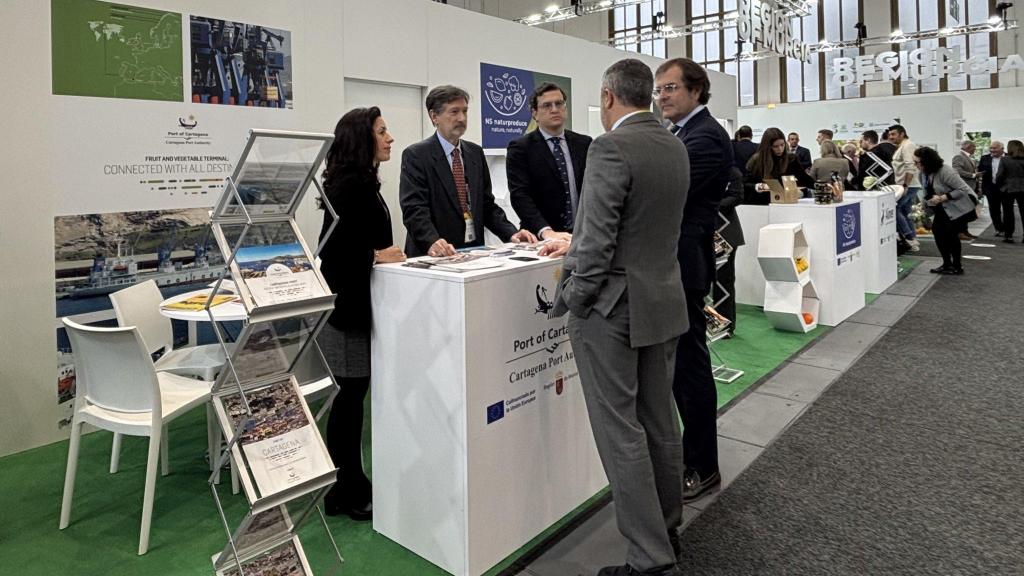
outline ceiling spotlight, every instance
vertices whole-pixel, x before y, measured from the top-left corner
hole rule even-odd
[[[545,12],[550,13],[554,13],[559,11],[560,7],[556,4],[552,4],[545,9]]]
[[[893,30],[891,34],[892,37],[896,37],[901,36],[903,34],[901,29],[897,28],[898,29]]]
[[[953,29],[947,27],[941,29],[940,32],[941,35],[948,35],[952,34],[953,30]]]
[[[992,16],[988,21],[989,24],[994,26],[1000,24],[1002,20],[997,16]]]
[[[527,21],[534,22],[538,21],[542,18],[542,14],[536,13],[531,15],[526,18]]]
[[[600,7],[605,8],[609,7],[613,4],[612,0],[602,0],[599,4]]]
[[[999,19],[1004,22],[1007,20],[1007,13],[1008,9],[1015,5],[1011,2],[1004,2],[999,3],[995,5],[995,9],[998,13]]]

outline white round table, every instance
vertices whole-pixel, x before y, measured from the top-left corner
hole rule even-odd
[[[170,297],[160,303],[160,314],[166,317],[187,322],[188,330],[188,344],[194,346],[196,342],[196,322],[210,322],[210,316],[205,309],[195,310],[168,309],[164,306],[183,301],[194,296],[205,296],[210,294],[211,288],[205,288]],[[239,321],[245,321],[248,317],[245,307],[239,299],[210,307],[216,322]]]

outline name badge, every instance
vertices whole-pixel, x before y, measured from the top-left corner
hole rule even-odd
[[[465,232],[465,243],[471,243],[476,240],[475,229],[474,221],[470,212],[464,212]]]

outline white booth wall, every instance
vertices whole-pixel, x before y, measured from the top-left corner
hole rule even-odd
[[[0,396],[0,456],[61,440],[67,434],[57,426],[54,281],[54,216],[70,214],[60,203],[95,192],[87,187],[70,186],[83,156],[94,157],[97,149],[117,149],[122,139],[138,140],[139,125],[132,117],[155,116],[172,124],[193,114],[208,126],[214,138],[227,143],[237,156],[248,128],[265,127],[330,133],[339,116],[352,105],[364,103],[377,85],[386,118],[388,104],[396,107],[390,117],[393,131],[406,139],[395,143],[392,160],[382,172],[385,193],[395,219],[401,219],[397,199],[397,171],[402,149],[432,131],[423,109],[413,111],[412,96],[438,84],[456,84],[471,93],[471,114],[466,139],[479,142],[479,62],[486,62],[570,77],[573,81],[572,121],[577,132],[589,132],[590,108],[598,104],[601,72],[626,54],[613,48],[424,0],[311,0],[286,2],[233,0],[214,4],[197,0],[134,0],[131,5],[238,21],[291,31],[295,94],[293,110],[250,109],[202,104],[85,98],[105,113],[67,123],[84,100],[80,97],[51,95],[50,3],[27,0],[0,3],[0,18],[20,24],[8,30],[8,44],[26,48],[5,62],[7,76],[18,79],[17,90],[3,90],[3,103],[11,111],[5,124],[4,171],[7,176],[0,193],[4,208],[0,217],[0,319]],[[723,95],[710,105],[715,117],[735,123],[735,79],[712,71],[712,92]],[[309,196],[297,215],[307,239],[316,238],[322,216]],[[140,199],[126,198],[124,210],[161,210],[169,206],[139,206]],[[641,57],[654,68],[659,62],[655,58]],[[346,86],[352,88],[353,98],[347,98]]]

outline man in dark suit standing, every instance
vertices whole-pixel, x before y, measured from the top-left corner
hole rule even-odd
[[[672,122],[671,131],[685,144],[690,168],[690,181],[678,250],[678,255],[685,292],[686,312],[690,320],[689,330],[680,337],[678,345],[673,390],[684,424],[683,445],[685,472],[683,500],[693,501],[721,483],[717,453],[717,399],[706,335],[703,308],[715,276],[714,232],[719,226],[718,207],[729,182],[734,153],[728,135],[706,107],[710,97],[710,83],[706,70],[688,58],[676,58],[662,63],[656,74],[655,91],[658,95],[657,103],[664,117]]]
[[[787,139],[789,150],[792,153],[796,155],[797,159],[801,166],[805,171],[810,169],[812,162],[809,149],[806,148],[799,145],[800,139],[799,134],[795,132],[788,133]]]
[[[1003,232],[1002,203],[1003,195],[995,181],[999,164],[1003,161],[1004,149],[1003,144],[998,141],[991,141],[989,148],[989,153],[982,156],[979,161],[977,169],[982,191],[986,197],[993,226],[995,230],[995,236],[1001,236]]]
[[[566,93],[556,84],[545,81],[535,89],[530,101],[532,115],[538,128],[509,143],[506,158],[506,171],[511,203],[520,218],[520,225],[542,239],[568,239],[573,230],[582,188],[587,152],[592,139],[588,136],[566,130],[564,126],[569,113]]]
[[[749,160],[757,151],[758,145],[752,142],[753,133],[751,127],[744,125],[739,128],[735,135],[736,139],[732,142],[734,159],[734,164],[741,172],[743,177],[746,177],[747,171],[746,167]]]
[[[503,241],[536,242],[535,236],[527,230],[517,230],[507,219],[503,210],[496,204],[491,188],[491,180],[482,147],[461,139],[466,131],[469,95],[462,89],[452,86],[438,86],[429,92],[426,99],[426,109],[437,131],[434,135],[407,148],[403,153],[399,194],[404,222],[408,232],[406,251],[407,256],[446,256],[455,254],[457,248],[483,245],[485,226]]]
[[[888,171],[890,172],[889,176],[875,186],[894,184],[894,178],[891,171],[892,165],[892,156],[895,149],[887,140],[880,141],[878,133],[873,130],[867,130],[861,136],[861,147],[864,152],[859,161],[857,178],[862,184],[868,176],[874,174],[881,175]]]
[[[610,484],[619,528],[628,543],[626,565],[602,568],[597,576],[679,576],[677,531],[682,522],[680,429],[671,398],[672,371],[677,338],[688,326],[676,252],[688,184],[685,147],[668,133],[649,111],[653,79],[649,66],[637,60],[628,58],[610,66],[602,78],[601,121],[607,131],[590,145],[582,202],[551,315],[570,313],[568,328],[596,444]],[[693,321],[702,326],[702,316]]]

